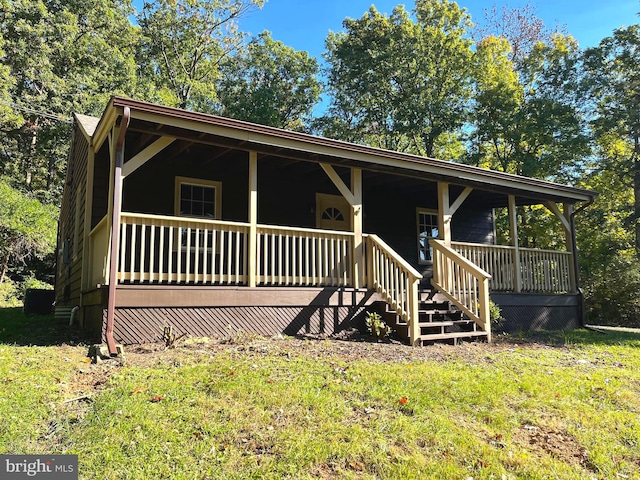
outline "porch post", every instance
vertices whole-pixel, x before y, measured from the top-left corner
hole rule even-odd
[[[362,193],[362,170],[359,168],[351,168],[351,191],[353,196],[352,213],[352,221],[354,237],[353,257],[354,259],[354,271],[353,275],[354,281],[354,288],[359,288],[365,285],[364,277],[365,269],[364,247],[363,240],[363,216]]]
[[[446,245],[450,247],[451,241],[451,221],[452,215],[450,206],[449,189],[449,184],[444,182],[438,182],[437,186],[438,192],[438,217],[439,239],[443,240]]]
[[[113,161],[113,182],[110,186],[110,194],[112,194],[111,223],[110,227],[111,233],[110,238],[108,284],[108,293],[107,316],[105,335],[109,352],[111,356],[117,356],[117,350],[113,335],[113,331],[115,316],[115,303],[118,261],[118,253],[120,238],[120,220],[122,201],[122,168],[124,161],[124,144],[126,132],[129,125],[130,117],[130,111],[129,107],[124,107],[121,123],[117,131],[117,138],[114,131],[110,145],[112,148],[115,142],[115,149],[112,149]]]
[[[566,251],[571,253],[572,257],[571,265],[569,265],[569,273],[570,289],[573,294],[577,291],[577,272],[574,266],[577,265],[576,258],[575,243],[575,230],[573,227],[572,217],[574,209],[574,204],[563,203],[563,214],[570,226],[570,229],[565,229]]]
[[[517,221],[515,195],[508,195],[508,207],[510,227],[510,234],[513,248],[513,265],[514,287],[515,292],[522,292],[522,277],[520,261],[519,243]]]
[[[249,225],[248,248],[248,287],[256,287],[257,265],[257,176],[257,152],[251,150],[249,153],[249,200],[248,205],[249,209],[248,213]]]

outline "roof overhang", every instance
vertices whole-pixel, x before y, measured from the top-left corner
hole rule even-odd
[[[416,177],[423,177],[463,186],[467,186],[534,199],[571,203],[594,201],[597,192],[526,177],[404,153],[385,150],[307,134],[280,129],[218,116],[168,107],[116,96],[111,99],[93,133],[93,144],[97,149],[104,142],[113,126],[119,120],[125,107],[129,107],[132,123],[138,121],[143,124],[154,124],[159,135],[165,129],[170,131],[170,135],[187,138],[194,141],[207,136],[234,148],[309,161],[323,162]]]

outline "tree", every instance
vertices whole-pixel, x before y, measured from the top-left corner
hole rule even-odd
[[[590,152],[585,109],[581,104],[580,91],[581,78],[580,52],[576,42],[570,37],[556,34],[546,43],[538,42],[518,65],[512,60],[511,47],[507,40],[501,37],[488,37],[479,42],[476,49],[476,75],[469,151],[467,161],[476,165],[515,174],[555,181],[574,183],[579,180],[582,164]],[[521,207],[519,213],[521,239],[525,246],[551,247],[563,236],[556,219],[543,207]],[[508,225],[506,218],[499,217],[498,227]]]
[[[8,185],[4,180],[0,180],[0,284],[4,281],[6,274],[11,267],[20,262],[24,262],[29,256],[44,255],[51,252],[55,248],[58,211],[56,207],[41,204],[38,200],[31,198]]]
[[[219,77],[219,69],[222,62],[242,46],[243,36],[237,29],[235,22],[253,8],[262,6],[264,0],[160,0],[155,2],[144,1],[142,9],[137,18],[143,37],[138,57],[141,75],[155,79],[153,84],[148,86],[145,96],[151,100],[172,106],[208,111],[212,111],[216,97],[215,84]]]
[[[508,5],[503,5],[499,13],[498,6],[494,5],[491,9],[484,9],[484,21],[473,30],[472,35],[475,41],[479,43],[484,39],[491,36],[505,39],[512,46],[507,56],[515,65],[519,65],[532,51],[538,43],[551,44],[554,33],[563,33],[565,28],[557,28],[553,31],[547,28],[542,20],[536,16],[536,8],[527,2],[524,6],[513,8]]]
[[[305,52],[296,51],[280,42],[272,39],[269,32],[264,32],[249,43],[248,48],[227,59],[221,66],[221,78],[218,88],[218,100],[221,105],[221,113],[230,117],[276,127],[297,130],[303,129],[304,121],[310,114],[319,97],[320,91],[320,84],[317,78],[318,70],[317,61]]]
[[[2,57],[3,70],[8,68],[11,81],[7,85],[11,111],[22,121],[1,125],[4,134],[0,138],[0,173],[10,178],[12,185],[37,193],[44,201],[57,202],[61,193],[67,148],[69,142],[71,113],[75,111],[91,114],[100,114],[108,98],[114,94],[132,94],[136,89],[134,55],[137,42],[136,31],[128,19],[131,8],[129,0],[68,0],[61,2],[46,0],[14,0],[4,2],[0,24],[5,53]]]
[[[596,114],[592,122],[592,127],[597,138],[606,138],[612,135],[620,141],[627,144],[626,155],[615,157],[615,162],[611,163],[612,158],[602,158],[605,167],[617,172],[621,177],[629,179],[633,198],[633,210],[627,219],[627,223],[635,235],[635,254],[640,257],[640,69],[640,24],[614,30],[613,36],[603,39],[599,46],[585,51],[585,62],[591,94],[596,107]]]
[[[329,67],[327,85],[333,100],[321,125],[323,133],[349,140],[362,142],[385,148],[408,151],[432,157],[443,141],[451,142],[451,135],[458,134],[465,119],[467,102],[470,94],[471,41],[464,37],[471,24],[469,15],[455,3],[444,0],[418,0],[414,9],[415,21],[402,6],[395,8],[391,16],[382,15],[373,7],[359,20],[346,19],[343,24],[347,32],[329,34],[326,42]]]
[[[509,59],[509,45],[506,40],[489,37],[478,44],[476,53],[477,69],[473,115],[472,146],[469,159],[472,163],[520,175],[551,180],[571,181],[577,164],[589,153],[589,139],[586,133],[586,121],[580,98],[580,53],[577,43],[570,37],[555,35],[550,46],[539,42],[524,60],[519,71]]]
[[[579,186],[593,189],[599,192],[599,196],[594,204],[576,217],[578,224],[578,246],[580,253],[580,266],[582,283],[592,322],[620,324],[628,326],[640,326],[640,269],[634,249],[635,240],[633,228],[628,224],[634,209],[633,186],[615,167],[618,163],[627,160],[632,153],[633,147],[628,141],[619,137],[614,131],[600,136],[597,140],[595,153],[589,170]]]

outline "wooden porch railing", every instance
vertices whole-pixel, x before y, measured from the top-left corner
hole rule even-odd
[[[257,262],[256,283],[268,285],[315,286],[346,286],[351,284],[353,263],[352,258],[353,233],[336,231],[259,225],[257,229]]]
[[[433,275],[432,284],[452,302],[487,332],[487,340],[491,341],[489,282],[491,275],[448,246],[442,240],[429,240],[433,250]]]
[[[416,343],[420,335],[418,285],[422,275],[410,265],[377,236],[373,234],[366,235],[367,242],[366,247],[368,264],[367,273],[367,279],[368,287],[375,289],[396,312],[409,326],[409,334],[411,346]]]
[[[201,284],[247,284],[249,276],[248,267],[248,246],[249,224],[245,223],[190,218],[127,213],[121,213],[121,236],[118,267],[118,282],[174,284],[178,283]],[[344,232],[262,225],[257,225],[256,284],[268,285],[307,286],[344,286],[352,284],[352,255],[353,233]]]
[[[574,291],[575,287],[572,283],[571,269],[572,261],[572,252],[533,249],[519,247],[520,272],[522,280],[522,291],[534,293],[560,293]],[[506,246],[486,245],[458,242],[452,242],[451,247],[462,256],[491,275],[491,289],[498,291],[516,291],[514,262],[516,251],[515,247]]]
[[[246,257],[248,225],[243,223],[141,214],[122,213],[119,257],[117,278],[119,282],[182,283],[207,284],[219,283],[232,284],[242,284],[247,282],[247,261]]]

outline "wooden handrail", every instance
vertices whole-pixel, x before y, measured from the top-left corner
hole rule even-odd
[[[488,285],[491,275],[471,262],[440,240],[433,239],[429,241],[433,249],[434,256],[432,285],[443,294],[486,332],[488,341],[491,341],[490,306],[489,289]]]
[[[368,287],[376,290],[399,316],[409,324],[409,336],[411,345],[416,345],[420,337],[418,285],[422,275],[376,235],[370,233],[366,238],[366,244],[368,265],[367,278]]]
[[[487,245],[459,242],[451,242],[451,248],[467,259],[492,275],[491,289],[498,291],[517,291],[543,293],[557,293],[575,291],[575,286],[571,276],[572,252],[543,249],[521,248],[517,249],[513,246]],[[518,283],[514,277],[516,270],[520,278]],[[518,265],[517,271],[513,265]]]

